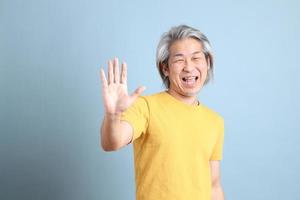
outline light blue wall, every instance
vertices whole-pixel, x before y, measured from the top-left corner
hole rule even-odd
[[[0,0],[0,168],[0,199],[84,200],[130,200],[134,198],[134,177],[132,145],[117,152],[104,152],[99,147],[99,128],[103,113],[99,76],[99,70],[101,65],[106,67],[107,60],[116,56],[127,61],[129,69],[129,88],[132,92],[138,85],[146,85],[147,89],[144,94],[149,94],[163,90],[155,65],[155,51],[160,35],[174,25],[186,23],[202,30],[210,39],[214,49],[216,59],[215,81],[204,89],[199,97],[206,104],[223,115],[226,125],[224,152],[224,159],[222,163],[222,179],[227,200],[269,200],[300,199],[299,182],[300,154],[300,106],[299,53],[300,39],[300,2],[295,0],[231,1],[130,1],[64,0],[60,1],[42,0]]]

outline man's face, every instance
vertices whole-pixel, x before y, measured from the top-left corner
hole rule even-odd
[[[191,38],[180,40],[175,41],[169,48],[169,54],[168,67],[164,66],[164,74],[169,77],[170,82],[170,86],[169,90],[178,94],[182,96],[196,96],[202,87],[206,79],[208,70],[208,64],[202,51],[202,44],[198,40]]]

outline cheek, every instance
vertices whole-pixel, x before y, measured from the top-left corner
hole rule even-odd
[[[199,69],[203,74],[203,72],[207,72],[208,70],[208,66],[206,62],[204,62],[199,65]]]
[[[199,64],[200,67],[203,68],[207,68],[208,66],[208,64],[206,60],[202,60]]]
[[[207,66],[203,66],[200,68],[198,68],[199,74],[200,72],[200,78],[201,76],[200,82],[204,82],[206,79],[208,74],[208,70]]]
[[[181,68],[183,67],[181,67],[176,65],[172,65],[169,70],[169,74],[174,76],[179,75],[182,70]]]
[[[203,68],[201,70],[201,75],[206,77],[208,72],[208,71],[207,67]]]
[[[207,65],[198,65],[197,70],[201,73],[203,73],[207,71]]]

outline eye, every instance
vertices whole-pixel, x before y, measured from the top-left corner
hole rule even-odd
[[[196,57],[192,58],[192,59],[197,61],[202,59],[202,57]]]
[[[178,63],[184,62],[184,59],[177,59],[173,62]]]

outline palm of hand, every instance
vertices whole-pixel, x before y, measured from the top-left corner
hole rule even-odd
[[[108,82],[107,80],[103,69],[101,69],[102,91],[103,99],[104,101],[104,105],[106,113],[111,114],[118,114],[125,111],[136,99],[140,94],[144,91],[145,87],[140,87],[137,89],[135,91],[132,95],[128,95],[127,84],[127,67],[126,63],[122,63],[122,69],[120,78],[119,76],[119,67],[118,60],[116,57],[113,64],[111,60],[110,62],[109,60],[108,67],[109,67],[108,72]]]
[[[120,113],[124,111],[128,108],[131,103],[132,100],[131,99],[129,95],[128,97],[127,86],[124,84],[110,84],[105,91],[103,91],[104,102],[107,114],[108,113]]]

